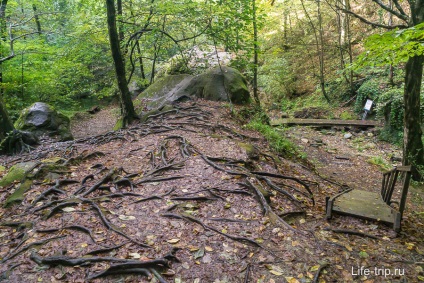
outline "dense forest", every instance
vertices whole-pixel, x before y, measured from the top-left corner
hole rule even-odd
[[[404,144],[405,163],[414,163],[420,168],[424,163],[422,155],[421,104],[423,10],[421,1],[390,2],[373,1],[369,3],[342,1],[307,2],[303,1],[182,1],[151,1],[108,2],[104,3],[85,1],[1,1],[1,48],[2,138],[12,129],[10,120],[15,121],[22,109],[37,101],[42,101],[53,105],[69,115],[100,101],[107,103],[119,97],[123,106],[124,124],[136,116],[130,102],[131,90],[138,93],[165,74],[194,73],[207,66],[209,62],[193,62],[193,50],[225,50],[233,55],[230,65],[240,70],[248,79],[256,103],[273,104],[285,111],[297,107],[298,101],[307,101],[325,107],[352,105],[355,112],[359,114],[366,99],[371,98],[376,104],[378,118],[385,118],[386,128],[381,137]],[[115,80],[114,65],[119,75]]]
[[[424,282],[424,208],[422,183],[424,174],[424,90],[422,86],[424,55],[424,0],[178,0],[104,0],[0,0],[0,281],[15,282],[259,282],[388,282]],[[324,123],[317,127],[282,126],[294,121]]]

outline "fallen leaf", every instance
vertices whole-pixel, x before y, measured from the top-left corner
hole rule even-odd
[[[196,259],[203,257],[205,253],[205,249],[204,248],[200,248],[197,252],[195,252],[193,256],[195,260]]]
[[[141,257],[141,255],[137,253],[129,253],[129,256],[135,259],[140,259]]]
[[[313,272],[313,271],[317,271],[319,269],[320,265],[316,265],[312,267],[311,267],[310,271]]]
[[[134,220],[137,218],[133,216],[122,215],[119,215],[118,218],[125,221]]]
[[[67,212],[72,212],[76,210],[75,208],[71,207],[66,207],[62,209],[62,211]]]
[[[360,253],[359,251],[359,256],[362,258],[368,258],[369,256],[365,251],[361,251]]]
[[[181,240],[176,238],[174,239],[167,240],[167,242],[171,244],[175,244],[179,242]]]
[[[205,250],[208,252],[212,252],[213,250],[213,248],[209,246],[205,246]]]
[[[283,275],[283,273],[273,270],[270,270],[269,272],[277,276],[279,276]]]

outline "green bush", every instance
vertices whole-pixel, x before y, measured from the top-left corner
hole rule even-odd
[[[381,93],[380,84],[378,80],[373,78],[364,82],[359,88],[357,91],[357,96],[354,108],[355,112],[360,113],[363,109],[364,106],[367,99],[371,99],[372,100],[376,103],[378,100],[379,96]]]

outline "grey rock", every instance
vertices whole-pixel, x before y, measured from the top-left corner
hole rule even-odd
[[[246,104],[251,100],[247,86],[247,82],[241,74],[236,70],[232,68],[223,66],[224,67],[211,69],[202,74],[197,76],[185,75],[172,75],[160,79],[153,84],[137,97],[134,103],[138,113],[146,110],[159,109],[166,105],[196,97],[214,101],[227,101],[230,99],[232,103],[239,104]]]
[[[73,139],[72,135],[70,131],[70,119],[61,113],[57,111],[51,106],[45,103],[37,102],[29,107],[23,110],[19,118],[15,124],[16,129],[26,131],[33,134],[38,138],[42,136],[43,134],[47,134],[52,137],[58,137],[62,141],[71,140]]]

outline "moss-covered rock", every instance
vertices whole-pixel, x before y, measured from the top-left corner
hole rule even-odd
[[[0,173],[4,172],[5,170],[6,172],[6,167],[0,165]]]
[[[7,174],[0,180],[0,187],[4,187],[9,185],[13,183],[15,181],[19,181],[23,179],[29,171],[33,169],[37,164],[37,162],[33,162],[31,161],[29,162],[19,163],[11,167]]]
[[[15,204],[18,204],[22,202],[24,198],[24,194],[29,190],[31,189],[31,186],[33,182],[33,181],[28,179],[19,185],[19,186],[6,200],[3,206],[5,207],[9,207]]]
[[[197,97],[215,101],[230,101],[237,104],[245,104],[250,101],[250,97],[246,81],[238,71],[232,68],[223,66],[225,67],[211,69],[202,74],[197,76],[183,75],[173,75],[161,78],[148,88],[136,98],[134,104],[138,114],[144,111],[148,111],[154,109],[160,109],[165,105],[193,97]]]
[[[54,137],[58,136],[61,141],[65,141],[73,139],[70,129],[70,120],[68,117],[54,109],[53,107],[45,103],[37,102],[25,109],[24,109],[15,124],[15,129],[25,130],[34,133],[38,137],[46,133],[50,136]]]

